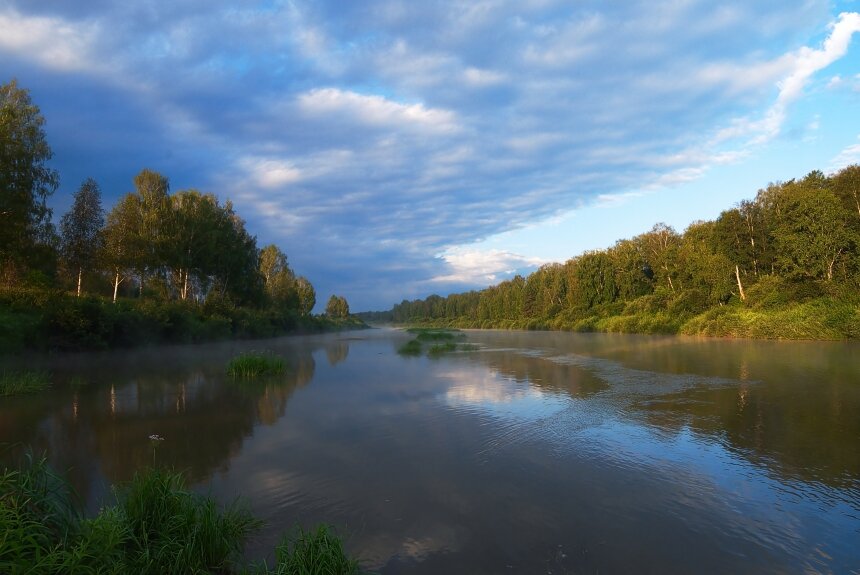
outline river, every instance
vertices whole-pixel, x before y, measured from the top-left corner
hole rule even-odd
[[[196,489],[228,502],[239,495],[267,525],[247,548],[250,558],[264,557],[282,533],[295,525],[334,524],[363,566],[383,574],[466,573],[860,573],[860,344],[839,342],[784,342],[545,332],[466,331],[476,350],[407,358],[396,352],[411,336],[400,331],[383,329],[316,336],[67,355],[25,356],[2,359],[3,369],[39,366],[52,372],[53,389],[38,396],[0,398],[0,439],[8,459],[23,445],[47,452],[53,465],[65,473],[92,512],[111,497],[109,485],[128,480],[138,468],[156,464],[185,470]],[[283,355],[289,366],[285,375],[238,385],[224,373],[229,357],[251,348]]]

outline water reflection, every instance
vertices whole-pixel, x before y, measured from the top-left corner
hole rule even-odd
[[[98,501],[106,483],[123,480],[153,460],[152,433],[165,437],[154,453],[157,463],[187,469],[194,480],[226,501],[241,494],[269,525],[249,553],[259,559],[295,523],[331,522],[346,530],[348,547],[381,573],[617,572],[850,572],[860,567],[854,544],[860,528],[859,380],[857,346],[555,333],[469,332],[477,351],[406,359],[395,352],[409,334],[375,332],[40,359],[57,382],[49,395],[0,400],[0,442],[19,442],[48,450],[56,466],[71,470],[74,485],[90,501]],[[251,347],[283,355],[290,367],[284,377],[234,384],[223,372],[228,357]]]
[[[73,485],[83,496],[103,494],[105,485],[129,480],[138,469],[154,464],[183,469],[192,482],[208,479],[216,470],[225,472],[245,441],[258,425],[271,425],[284,415],[287,404],[294,391],[312,380],[316,368],[311,348],[300,347],[288,349],[286,373],[259,380],[237,381],[226,376],[224,365],[235,350],[226,345],[214,350],[203,348],[172,348],[160,351],[157,358],[148,351],[119,354],[84,354],[55,361],[50,367],[55,383],[49,396],[12,398],[0,405],[0,442],[9,446],[3,456],[6,460],[16,458],[27,448],[48,453],[50,461],[59,469],[69,470]],[[148,437],[154,433],[164,438],[155,451]]]

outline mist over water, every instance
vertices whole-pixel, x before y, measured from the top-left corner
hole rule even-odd
[[[185,470],[197,488],[227,501],[240,495],[267,524],[247,552],[261,558],[286,529],[324,521],[336,525],[365,567],[384,573],[787,573],[847,573],[860,570],[860,346],[851,343],[739,341],[626,335],[477,331],[466,332],[477,351],[405,358],[396,351],[410,336],[390,329],[326,335],[106,353],[6,358],[5,370],[36,365],[53,373],[54,389],[39,396],[3,398],[0,404],[0,443],[10,445],[1,457],[12,460],[26,445],[47,452],[54,466],[65,471],[92,511],[110,495],[109,485],[130,479],[137,469],[154,464]],[[239,384],[225,375],[226,363],[234,354],[253,348],[283,355],[289,367],[283,375]],[[152,433],[165,439],[153,447]]]

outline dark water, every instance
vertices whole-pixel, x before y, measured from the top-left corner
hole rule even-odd
[[[186,469],[197,487],[226,501],[241,495],[269,525],[249,547],[249,556],[263,557],[281,533],[298,523],[308,526],[323,521],[337,525],[365,566],[384,573],[860,573],[860,348],[857,344],[735,341],[565,333],[468,332],[479,350],[436,358],[398,356],[395,350],[409,337],[399,332],[376,330],[334,335],[85,355],[5,359],[5,368],[36,364],[53,372],[54,390],[37,397],[0,398],[0,443],[33,445],[66,471],[92,510],[111,495],[107,485],[129,479],[136,469],[155,463]],[[286,357],[291,367],[287,375],[238,387],[223,374],[228,358],[245,349],[267,349]],[[150,434],[165,437],[154,452]]]

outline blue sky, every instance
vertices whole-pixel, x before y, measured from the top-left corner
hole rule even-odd
[[[312,280],[323,303],[332,292],[346,296],[353,310],[386,309],[399,300],[485,287],[545,262],[559,261],[643,232],[661,220],[681,231],[694,220],[709,219],[773,181],[801,177],[814,168],[829,172],[860,160],[860,2],[801,1],[699,2],[504,0],[444,1],[227,1],[1,0],[0,5],[0,82],[16,77],[42,109],[62,184],[51,202],[58,216],[69,207],[72,193],[87,176],[100,182],[107,206],[132,188],[132,176],[146,166],[170,177],[172,191],[194,188],[231,199],[261,246],[275,242],[287,253],[294,270]]]

